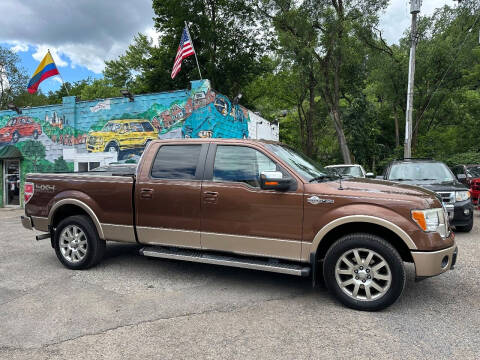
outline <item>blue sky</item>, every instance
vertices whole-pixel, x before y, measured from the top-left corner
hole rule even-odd
[[[77,65],[73,68],[69,65],[65,66],[60,66],[57,63],[57,68],[66,82],[72,82],[90,77],[93,78],[101,78],[103,74],[92,71],[83,66]],[[39,62],[33,56],[36,52],[34,47],[31,45],[27,51],[16,52],[21,60],[21,64],[31,77],[39,64]],[[51,90],[54,91],[60,87],[61,81],[59,76],[55,76],[47,79],[41,83],[39,88],[44,94]],[[58,62],[61,64],[64,63],[70,63],[69,58],[65,56],[61,57],[60,57],[63,61]],[[11,47],[12,44],[0,43],[0,46]]]
[[[151,0],[101,0],[77,0],[73,1],[51,0],[42,3],[42,13],[39,17],[37,0],[0,0],[0,14],[16,14],[16,16],[0,16],[0,45],[14,50],[20,58],[23,66],[31,76],[49,48],[59,71],[67,83],[89,78],[101,78],[104,67],[104,61],[116,58],[124,52],[137,33],[145,33],[156,41],[158,36],[153,28],[153,11],[151,7]],[[380,27],[383,37],[390,43],[395,43],[410,25],[409,0],[391,0],[389,6],[380,17]],[[421,15],[431,15],[435,9],[444,5],[455,6],[456,2],[452,0],[423,0]],[[61,83],[58,76],[43,81],[39,88],[45,93],[59,89]]]

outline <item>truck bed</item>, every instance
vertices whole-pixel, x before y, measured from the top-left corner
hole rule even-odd
[[[133,195],[135,180],[135,176],[111,172],[89,172],[87,173],[35,173],[27,175],[26,182],[34,182],[34,195],[28,203],[28,216],[46,219],[51,215],[52,207],[61,205],[63,200],[80,204],[87,212],[92,211],[101,227],[105,238],[111,240],[117,240],[115,235],[110,237],[107,233],[119,233],[122,241],[135,242],[133,227],[133,220],[134,208]],[[125,228],[122,234],[121,228]]]

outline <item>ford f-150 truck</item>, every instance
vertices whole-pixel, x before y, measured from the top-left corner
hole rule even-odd
[[[328,289],[345,305],[358,310],[380,310],[392,304],[402,293],[406,279],[404,262],[414,263],[417,279],[438,275],[452,268],[456,261],[457,249],[445,209],[435,194],[427,189],[384,181],[364,179],[343,179],[287,146],[278,143],[247,140],[205,139],[153,140],[144,152],[135,173],[28,174],[24,188],[26,212],[21,221],[25,227],[45,232],[36,239],[49,238],[59,260],[69,269],[85,269],[97,264],[105,253],[106,241],[113,241],[142,244],[140,253],[146,256],[190,261],[268,271],[301,276],[311,276],[313,285],[322,276]]]

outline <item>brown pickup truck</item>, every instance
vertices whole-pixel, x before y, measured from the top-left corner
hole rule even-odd
[[[401,294],[406,281],[404,262],[414,263],[418,279],[440,274],[452,268],[456,260],[457,250],[445,210],[434,192],[417,187],[367,179],[343,179],[288,147],[279,143],[244,140],[197,139],[154,141],[147,147],[134,174],[120,172],[73,174],[28,174],[25,185],[25,214],[22,218],[23,226],[45,232],[36,239],[49,238],[59,260],[69,269],[85,269],[98,263],[104,254],[106,241],[143,244],[140,253],[146,256],[190,261],[268,271],[301,276],[311,276],[313,284],[322,276],[329,290],[345,305],[359,310],[379,310],[392,304]]]

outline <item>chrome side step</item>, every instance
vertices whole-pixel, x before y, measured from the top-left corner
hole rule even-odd
[[[187,249],[169,248],[158,246],[150,246],[140,249],[140,254],[145,256],[187,261],[212,264],[226,266],[266,271],[305,277],[310,275],[310,267],[306,265],[290,263],[283,263],[255,258],[249,258],[232,256]]]

